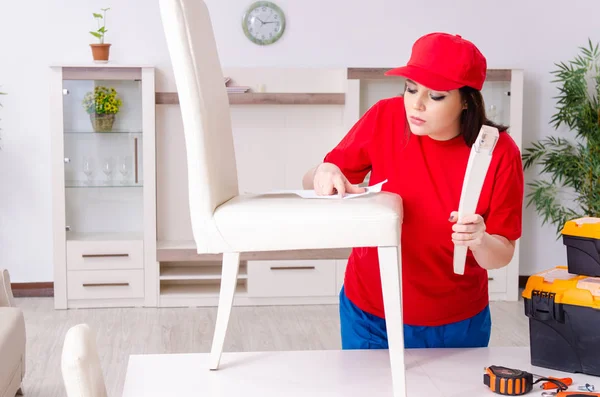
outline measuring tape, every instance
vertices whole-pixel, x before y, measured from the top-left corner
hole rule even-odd
[[[490,388],[490,390],[498,394],[511,396],[522,395],[531,392],[534,385],[541,381],[545,381],[554,384],[559,391],[567,390],[568,386],[564,383],[557,379],[547,378],[541,377],[534,382],[534,375],[525,371],[499,366],[490,366],[485,368],[484,379],[484,384]]]

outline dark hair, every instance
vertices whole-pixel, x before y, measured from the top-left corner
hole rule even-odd
[[[483,96],[479,90],[466,86],[459,89],[460,95],[466,106],[460,117],[460,131],[468,147],[471,147],[476,140],[482,125],[487,125],[497,128],[500,132],[505,131],[510,127],[499,124],[493,122],[487,118]]]

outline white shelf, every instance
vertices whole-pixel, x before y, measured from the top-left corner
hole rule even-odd
[[[143,132],[138,130],[129,130],[131,131],[123,130],[116,130],[104,132],[98,132],[91,130],[68,130],[63,132],[69,135],[74,134],[91,135],[100,137],[101,136],[109,136],[124,135],[128,135],[143,136]]]
[[[144,237],[143,232],[135,232],[113,233],[83,233],[67,232],[66,236],[68,241],[129,241],[134,240],[143,241]]]
[[[160,296],[166,298],[192,298],[215,297],[219,296],[220,288],[220,283],[175,283],[169,284],[161,283],[160,292]],[[245,281],[242,280],[238,282],[235,294],[239,296],[247,296],[247,289]]]
[[[171,249],[175,250],[184,249],[195,249],[197,244],[192,240],[158,240],[157,243],[157,250],[167,250]]]
[[[160,274],[160,280],[220,280],[221,278],[222,267],[218,265],[200,265],[196,266],[162,266]],[[247,279],[247,269],[245,265],[240,264],[238,279]]]
[[[107,184],[105,180],[95,180],[90,182],[86,181],[78,180],[69,180],[65,181],[65,188],[90,188],[88,189],[96,188],[100,189],[109,188],[143,188],[143,182],[136,183],[133,181],[127,181],[123,184],[120,179],[118,180],[114,180]]]

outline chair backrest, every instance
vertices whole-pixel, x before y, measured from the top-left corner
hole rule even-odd
[[[67,397],[107,397],[106,386],[97,350],[95,334],[87,324],[80,324],[70,328],[66,333],[61,360],[61,367],[63,379]]]
[[[238,194],[238,180],[230,113],[229,101],[208,9],[203,0],[159,0],[162,22],[174,74],[182,117],[186,146],[190,213],[193,233],[197,244],[202,242],[210,226],[215,208]]]
[[[15,307],[14,297],[12,291],[10,276],[8,270],[4,269],[0,269],[0,307]]]

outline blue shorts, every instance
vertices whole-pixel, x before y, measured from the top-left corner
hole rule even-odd
[[[473,317],[462,321],[440,326],[418,326],[404,325],[405,348],[454,348],[487,347],[490,339],[491,331],[491,320],[489,304],[485,309]],[[340,293],[340,314],[342,349],[388,349],[385,319],[372,315],[361,310],[347,298],[343,286]]]

